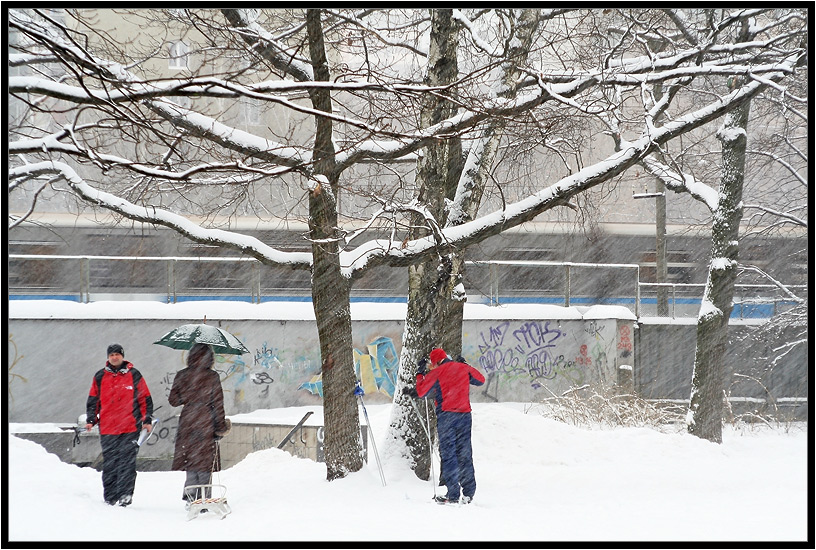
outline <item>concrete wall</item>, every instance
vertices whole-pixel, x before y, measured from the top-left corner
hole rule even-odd
[[[140,453],[141,460],[164,465],[171,460],[180,410],[166,402],[176,373],[185,366],[186,352],[152,344],[175,326],[196,320],[138,319],[10,319],[8,341],[8,417],[10,423],[39,423],[74,424],[83,412],[93,374],[105,365],[107,344],[117,341],[124,346],[126,358],[141,370],[153,397],[155,414],[162,422]],[[470,392],[474,401],[531,401],[584,384],[616,384],[618,365],[632,363],[632,321],[611,319],[492,319],[465,320],[463,332],[465,359],[486,374],[487,384]],[[221,377],[227,416],[263,409],[322,404],[319,347],[314,320],[240,320],[218,321],[207,320],[238,336],[252,352],[244,355],[217,355],[216,368]],[[354,320],[353,327],[355,368],[365,390],[367,404],[389,403],[392,399],[402,342],[403,320]],[[232,464],[253,450],[276,446],[292,426],[237,426],[223,442],[225,459]],[[92,463],[101,449],[94,434],[81,434],[80,441],[68,446],[74,435],[72,431],[48,446],[66,453],[66,461]],[[320,460],[316,428],[307,426],[304,432],[309,443],[291,442],[285,448],[296,455]]]
[[[223,469],[232,467],[253,452],[277,447],[282,443],[281,449],[295,456],[321,462],[325,462],[324,447],[324,427],[312,424],[299,426],[251,422],[233,422],[231,432],[220,441],[221,461]],[[43,430],[43,425],[37,425],[37,431],[30,425],[13,425],[11,433],[19,437],[36,442],[67,463],[101,469],[102,461],[100,438],[97,430],[77,432],[71,424],[54,424]],[[170,471],[172,464],[172,448],[168,452],[166,438],[152,436],[145,441],[137,459],[137,471]],[[368,429],[364,424],[361,428],[364,457],[367,461]],[[291,437],[284,441],[291,432]]]
[[[494,307],[491,318],[469,318],[463,324],[464,357],[486,375],[487,383],[470,391],[474,402],[503,401],[531,402],[586,384],[613,386],[619,383],[619,371],[628,374],[637,393],[647,399],[688,399],[693,368],[695,324],[650,324],[581,313],[575,308],[558,308],[566,319],[547,319],[536,309],[504,319]],[[150,438],[139,455],[143,460],[166,464],[172,456],[179,409],[166,402],[175,374],[185,366],[186,352],[151,344],[168,331],[193,319],[96,319],[42,318],[22,318],[18,313],[9,320],[7,413],[10,423],[50,423],[68,426],[70,433],[33,435],[68,462],[92,462],[99,453],[98,437],[82,433],[77,443],[70,427],[84,411],[93,372],[104,366],[106,345],[117,341],[125,347],[126,357],[142,371],[153,395],[156,415],[162,419],[156,435]],[[211,319],[207,321],[237,335],[252,352],[244,355],[217,355],[216,368],[221,377],[227,415],[285,407],[322,405],[319,348],[314,320],[289,319]],[[403,320],[384,314],[385,319],[353,321],[355,370],[365,389],[367,405],[391,402],[402,343]],[[807,354],[805,350],[777,367],[772,377],[764,376],[762,386],[744,377],[729,376],[728,394],[766,402],[767,390],[775,397],[797,398],[789,402],[777,399],[773,406],[795,406],[798,417],[807,412]],[[224,458],[230,464],[255,450],[277,446],[292,426],[237,424],[223,443]],[[764,365],[758,364],[745,346],[745,333],[757,327],[733,326],[730,331],[729,370],[762,377]],[[306,426],[285,448],[296,455],[320,460],[319,426]],[[635,369],[618,370],[629,364]]]
[[[157,415],[162,418],[165,430],[173,431],[172,419],[178,411],[166,402],[176,373],[185,366],[186,352],[151,344],[165,333],[186,321],[121,319],[12,319],[9,324],[7,409],[10,422],[74,422],[83,413],[93,374],[105,365],[107,344],[117,341],[124,346],[126,358],[142,372],[152,394]],[[574,320],[468,320],[464,323],[464,357],[488,376],[488,384],[473,392],[473,400],[529,401],[544,393],[544,386],[557,393],[576,385],[591,383],[615,384],[617,365],[632,362],[631,322],[612,319]],[[260,409],[321,404],[322,387],[317,332],[313,321],[241,320],[211,322],[238,336],[252,352],[246,355],[218,355],[215,368],[221,376],[228,416]],[[402,342],[402,321],[353,321],[355,367],[366,392],[366,401],[373,404],[391,401]]]
[[[767,399],[769,391],[774,398],[806,398],[808,394],[808,360],[807,345],[800,345],[775,364],[771,364],[761,357],[780,344],[772,340],[767,340],[763,325],[755,323],[743,324],[733,323],[729,327],[725,371],[725,389],[729,396]],[[696,325],[692,323],[654,324],[640,323],[635,333],[635,387],[641,397],[648,399],[688,399],[690,395],[696,344]],[[791,336],[786,341],[794,341],[795,337]]]

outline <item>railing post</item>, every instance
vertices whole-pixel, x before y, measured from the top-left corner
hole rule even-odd
[[[89,303],[90,299],[90,259],[84,257],[80,259],[80,303]]]
[[[676,289],[677,285],[676,284],[672,284],[672,319],[676,319]]]
[[[565,268],[565,307],[570,307],[570,265],[566,263]]]
[[[261,289],[260,270],[260,266],[259,262],[254,262],[252,265],[251,279],[252,283],[252,302],[260,304],[261,300]]]
[[[640,319],[641,290],[640,275],[640,266],[638,265],[635,270],[636,276],[636,287],[635,310],[636,319]]]
[[[167,303],[176,303],[176,291],[175,268],[176,259],[171,259],[168,263],[167,271],[168,275],[167,292]]]
[[[490,263],[489,268],[491,293],[490,304],[492,306],[499,306],[499,289],[498,270],[496,264]]]

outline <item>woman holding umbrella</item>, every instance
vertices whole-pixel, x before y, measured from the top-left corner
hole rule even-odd
[[[176,374],[168,400],[171,406],[183,406],[176,436],[174,457],[171,470],[181,470],[187,472],[184,492],[182,498],[189,503],[201,497],[201,487],[193,488],[190,486],[211,484],[212,472],[220,471],[221,465],[216,440],[229,432],[230,422],[225,416],[223,393],[218,373],[212,368],[214,363],[214,353],[211,346],[203,343],[195,343],[190,350],[187,359],[187,367]],[[210,494],[204,494],[203,498],[209,498]]]

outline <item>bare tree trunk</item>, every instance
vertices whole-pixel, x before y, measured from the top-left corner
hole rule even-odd
[[[432,308],[440,301],[435,297],[448,289],[439,279],[438,259],[432,259],[409,267],[409,284],[408,305],[398,377],[389,435],[393,441],[402,440],[415,472],[420,479],[428,479],[430,474],[430,451],[426,434],[409,396],[403,394],[401,388],[415,385],[416,362],[422,357],[426,356],[433,346],[442,345],[436,319],[440,313]],[[428,146],[418,161],[416,182],[420,192],[419,201],[425,204],[441,226],[444,222],[444,200],[447,194],[451,161],[452,148],[454,156],[460,148],[458,141],[447,140],[436,142]],[[436,86],[454,83],[458,76],[456,49],[458,38],[458,24],[454,22],[451,9],[433,10],[426,84]],[[457,110],[452,102],[434,95],[428,95],[422,109],[421,122],[423,127],[428,127],[452,116]],[[408,238],[418,238],[428,233],[424,226],[426,221],[416,216]],[[431,413],[431,434],[435,434],[435,416]],[[418,402],[423,413],[425,404]]]
[[[328,480],[337,479],[362,468],[359,414],[354,391],[356,380],[353,362],[351,320],[349,305],[350,283],[340,272],[336,240],[328,242],[314,242],[312,246],[314,261],[312,277],[312,297],[321,350],[325,435],[324,446]],[[310,227],[312,238],[332,237],[336,226],[336,213],[332,191],[319,186],[310,193]]]
[[[689,432],[699,437],[718,443],[722,442],[722,417],[728,322],[733,306],[733,298],[737,267],[739,227],[742,216],[742,198],[746,149],[746,130],[751,102],[747,102],[725,116],[725,121],[718,135],[722,143],[722,154],[723,164],[718,206],[715,211],[712,235],[711,262],[701,310],[697,324],[697,340],[688,423]]]
[[[336,194],[338,188],[334,175],[334,153],[331,120],[316,116],[316,132],[314,152],[316,173],[326,178],[312,187],[309,196],[310,232],[314,262],[312,277],[312,297],[321,348],[325,431],[324,446],[328,480],[337,479],[362,468],[362,448],[358,408],[354,392],[356,380],[353,361],[350,307],[350,281],[341,273],[338,243],[338,220]],[[330,79],[320,19],[320,10],[309,9],[306,17],[309,47],[316,80],[326,81]],[[333,110],[329,91],[317,89],[309,93],[315,109],[329,113]]]

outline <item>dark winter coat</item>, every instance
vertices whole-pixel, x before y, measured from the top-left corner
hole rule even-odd
[[[175,443],[175,451],[172,466],[172,470],[195,471],[221,471],[220,458],[217,454],[215,433],[227,431],[222,387],[218,373],[205,364],[194,365],[180,371],[176,374],[168,400],[171,406],[184,406],[180,416]]]
[[[483,385],[486,379],[478,370],[465,363],[447,360],[426,374],[418,373],[416,377],[416,389],[420,398],[432,393],[435,400],[437,412],[451,412],[466,413],[471,411],[469,395],[469,385]]]
[[[86,404],[87,423],[99,425],[101,435],[118,435],[140,431],[144,423],[152,423],[153,403],[148,387],[141,374],[130,362],[124,361],[117,370],[108,363],[94,375]]]

